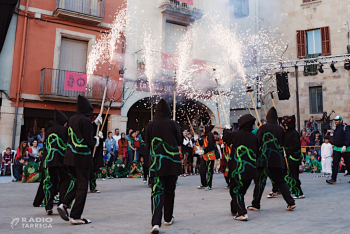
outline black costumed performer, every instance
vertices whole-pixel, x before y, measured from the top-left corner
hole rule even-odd
[[[248,220],[247,210],[246,209],[244,199],[245,194],[251,183],[256,177],[256,157],[258,150],[258,141],[256,136],[252,132],[252,128],[255,123],[256,118],[249,114],[247,114],[240,117],[238,121],[239,125],[239,131],[233,131],[225,130],[223,137],[224,142],[230,145],[232,144],[232,152],[228,164],[229,171],[228,174],[231,199],[231,212],[235,220],[246,221]]]
[[[68,166],[70,174],[74,183],[74,187],[70,186],[68,190],[73,190],[73,192],[67,194],[64,199],[62,204],[59,205],[57,209],[62,219],[66,221],[70,220],[72,224],[87,224],[92,222],[87,219],[81,218],[85,205],[88,188],[88,182],[93,164],[92,153],[94,146],[99,146],[99,137],[93,137],[93,126],[91,122],[93,107],[87,98],[79,95],[77,102],[77,113],[68,120],[68,136],[67,147],[64,160],[64,164]],[[70,214],[70,216],[67,211],[67,207],[73,202],[74,199],[75,201]],[[101,123],[102,119],[99,115],[96,120]],[[100,131],[99,136],[101,137],[102,133]]]
[[[59,192],[60,193],[58,206],[62,203],[67,192],[69,187],[71,183],[71,179],[68,170],[64,164],[64,160],[65,152],[67,144],[68,136],[68,130],[66,126],[68,118],[64,113],[58,110],[55,110],[54,115],[54,125],[48,129],[46,133],[46,137],[44,145],[45,149],[43,155],[43,165],[45,176],[45,178],[43,182],[43,186],[45,195],[45,201],[46,205],[45,208],[48,215],[52,214],[54,196]]]
[[[103,158],[103,145],[101,142],[96,149],[95,155],[93,158],[93,165],[91,171],[89,184],[90,188],[90,193],[100,193],[99,189],[98,191],[96,181],[98,177],[98,174],[100,170],[104,165]],[[93,122],[92,121],[93,129],[93,133],[96,133],[97,129],[97,125]]]
[[[199,170],[201,181],[201,185],[196,188],[200,189],[205,188],[207,191],[212,189],[212,184],[214,168],[214,164],[216,159],[215,148],[217,147],[216,145],[214,136],[212,132],[211,132],[214,127],[213,125],[206,125],[203,130],[204,136],[198,140],[200,145],[203,147],[202,153],[201,151],[202,158]]]
[[[287,184],[284,179],[285,175],[286,164],[285,162],[283,148],[285,140],[285,134],[284,130],[277,122],[278,118],[276,109],[273,107],[268,111],[267,118],[267,124],[261,126],[257,133],[259,151],[257,157],[257,174],[253,196],[252,206],[248,206],[248,210],[256,211],[260,209],[260,203],[262,195],[266,185],[266,182],[268,175],[274,184],[275,188],[280,190],[284,199],[287,204],[287,210],[292,210],[296,207],[295,202],[291,195]]]
[[[182,143],[182,135],[178,123],[170,119],[171,117],[171,111],[168,103],[162,98],[157,105],[155,113],[155,119],[146,126],[145,137],[146,146],[150,152],[149,172],[150,178],[153,178],[151,199],[152,213],[152,228],[151,233],[159,233],[159,229],[161,225],[163,206],[164,208],[164,225],[171,225],[174,221],[173,212],[177,177],[181,174],[181,160],[178,148]]]

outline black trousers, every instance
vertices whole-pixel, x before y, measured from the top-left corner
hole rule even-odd
[[[223,177],[225,178],[225,182],[227,183],[227,186],[230,186],[230,180],[228,175],[227,177]]]
[[[350,152],[342,153],[339,151],[333,151],[333,158],[332,173],[332,177],[336,182],[337,177],[339,164],[341,157],[343,157],[346,165],[346,169],[348,170],[348,173],[350,173],[349,169],[350,167]]]
[[[63,202],[63,204],[68,206],[68,208],[74,199],[75,201],[70,214],[70,217],[76,219],[80,219],[83,212],[86,200],[88,188],[88,180],[92,169],[79,167],[69,166],[69,170],[71,177],[72,181],[74,184],[73,188],[71,185],[70,185]]]
[[[231,177],[229,188],[230,186],[230,194],[232,199],[231,202],[231,212],[234,216],[238,213],[239,216],[247,214],[246,205],[245,207],[244,197],[250,185],[252,180],[240,180],[232,178]]]
[[[144,175],[144,180],[147,180],[149,171],[148,165],[147,167],[144,163],[143,170],[144,170],[144,174],[143,177]]]
[[[290,181],[288,185],[292,194],[296,194],[294,195],[297,196],[303,195],[303,192],[301,188],[301,182],[299,178],[299,167],[300,166],[296,165],[289,164],[289,168],[290,172],[289,174],[290,178],[289,179]]]
[[[48,210],[52,210],[53,208],[53,203],[54,197],[58,191],[60,195],[59,204],[61,204],[62,203],[67,192],[71,181],[68,171],[65,167],[49,167],[43,170],[45,170],[45,178],[43,184],[43,189],[45,196],[45,205],[46,203],[45,209]]]
[[[161,226],[162,214],[163,206],[164,208],[164,221],[169,222],[171,221],[173,214],[175,194],[177,175],[170,175],[172,176],[157,177],[153,177],[154,181],[151,195],[152,221],[151,220],[152,226],[157,225]]]
[[[213,173],[214,165],[215,161],[213,160],[207,160],[209,161],[202,160],[201,162],[199,171],[201,180],[201,185],[205,187],[210,186],[208,187],[212,187]]]
[[[36,195],[34,199],[33,206],[36,207],[41,206],[39,205],[43,204],[43,202],[45,198],[45,196],[43,188],[43,182],[45,177],[43,173],[42,174],[42,178],[39,184]]]
[[[288,185],[284,179],[285,175],[285,170],[281,168],[268,168],[264,167],[264,168],[259,167],[258,169],[257,167],[257,177],[254,190],[253,197],[252,206],[256,208],[260,209],[260,204],[261,198],[265,188],[268,175],[272,181],[275,185],[275,189],[277,189],[281,192],[284,199],[289,206],[296,204],[294,200],[291,196]]]

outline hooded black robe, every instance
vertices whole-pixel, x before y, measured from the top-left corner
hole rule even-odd
[[[171,113],[169,105],[164,99],[161,99],[157,105],[155,113],[155,119],[146,126],[145,133],[145,140],[147,148],[150,152],[149,173],[151,177],[158,177],[172,175],[181,175],[181,160],[179,152],[178,147],[182,145],[182,134],[179,126],[177,122],[171,120]]]
[[[65,165],[86,168],[91,168],[93,164],[92,159],[92,152],[95,145],[96,141],[93,137],[93,126],[89,117],[93,114],[93,107],[87,98],[79,95],[77,103],[77,113],[69,119],[68,124],[68,136],[67,147],[64,160]]]
[[[276,109],[273,107],[267,112],[267,123],[259,128],[257,135],[258,141],[259,151],[257,159],[257,167],[280,168],[284,169],[286,165],[284,157],[283,148],[285,140],[285,133],[283,127],[279,126],[277,122],[278,118]]]
[[[298,166],[301,164],[301,150],[300,137],[299,133],[295,130],[296,125],[295,124],[296,120],[294,115],[292,116],[285,116],[284,119],[283,125],[288,127],[288,129],[286,129],[285,136],[285,149],[288,159],[288,161],[289,165],[293,165]]]
[[[54,117],[54,125],[47,130],[46,134],[47,136],[45,140],[45,149],[43,153],[44,164],[44,168],[50,167],[63,166],[65,153],[68,137],[68,129],[64,125],[68,119],[66,115],[62,112],[56,109],[55,108]]]
[[[223,140],[226,144],[231,145],[232,143],[232,152],[228,163],[229,171],[229,178],[235,178],[240,177],[239,180],[248,180],[255,179],[256,175],[256,159],[258,151],[258,140],[256,136],[252,133],[252,127],[255,123],[256,118],[249,114],[247,114],[240,117],[238,121],[239,123],[239,131],[232,131],[226,130],[224,131]]]

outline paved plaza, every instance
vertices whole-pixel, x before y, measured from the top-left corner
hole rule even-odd
[[[267,199],[266,196],[271,189],[271,182],[268,183],[263,196],[261,210],[257,212],[249,212],[249,222],[234,221],[229,209],[230,199],[228,190],[224,189],[225,185],[223,175],[214,175],[213,191],[199,190],[195,187],[199,184],[199,176],[192,176],[184,178],[180,177],[176,192],[174,216],[176,220],[172,226],[161,226],[161,233],[187,233],[191,234],[200,233],[267,233],[271,234],[292,233],[306,233],[310,234],[329,233],[348,233],[350,229],[349,214],[349,204],[348,200],[350,188],[349,179],[340,174],[337,185],[326,184],[325,178],[317,177],[313,174],[303,174],[301,176],[302,185],[306,198],[296,202],[297,208],[292,213],[285,210],[286,204],[282,198]],[[149,233],[151,226],[150,188],[143,184],[142,179],[112,179],[104,181],[98,179],[97,184],[101,194],[93,194],[89,193],[83,216],[92,220],[92,224],[78,226],[74,226],[60,218],[55,207],[53,216],[46,216],[43,208],[34,208],[32,204],[38,184],[7,183],[4,176],[0,181],[0,205],[0,232],[13,234],[18,233],[87,233]],[[246,204],[249,205],[252,198],[253,183],[246,194]]]

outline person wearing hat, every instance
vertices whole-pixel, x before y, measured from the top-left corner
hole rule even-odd
[[[339,115],[334,118],[334,120],[336,127],[333,134],[334,137],[333,142],[334,147],[333,148],[333,161],[332,174],[332,178],[328,180],[326,180],[327,183],[332,184],[336,184],[337,177],[338,171],[338,167],[341,157],[343,157],[345,161],[345,162],[348,172],[345,176],[349,175],[350,151],[350,128],[346,125],[343,124],[343,118]]]

